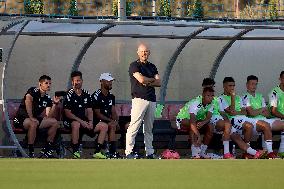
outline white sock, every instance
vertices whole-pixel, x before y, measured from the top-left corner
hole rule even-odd
[[[267,149],[268,153],[269,153],[273,152],[272,145],[272,140],[266,140],[265,142]]]
[[[230,152],[229,149],[229,141],[223,141],[224,150],[224,154],[226,154]]]
[[[263,133],[262,136],[262,146],[263,150],[267,150],[267,147],[265,141]]]
[[[284,132],[281,132],[281,140],[279,150],[278,152],[284,152]]]
[[[199,156],[200,154],[200,147],[197,147],[193,145],[191,145],[192,156]]]
[[[202,144],[200,148],[201,148],[201,154],[200,152],[201,156],[206,156],[206,151],[208,147],[207,145]]]
[[[248,153],[254,156],[255,155],[257,151],[253,149],[250,147],[246,150],[247,152]]]

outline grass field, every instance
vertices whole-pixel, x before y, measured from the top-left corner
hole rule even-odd
[[[228,189],[239,188],[237,189],[246,188],[256,189],[264,188],[268,189],[279,188],[284,188],[284,160],[84,160],[75,160],[65,159],[61,160],[37,159],[0,159],[0,189],[24,188],[35,189],[53,189],[58,188],[75,189],[86,189],[90,188],[95,189],[105,188],[146,189],[158,188],[165,189],[169,188],[173,189],[186,188],[190,188],[194,189],[201,188],[224,188]]]

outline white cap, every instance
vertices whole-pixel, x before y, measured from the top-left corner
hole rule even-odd
[[[101,81],[102,80],[112,81],[115,80],[110,73],[102,73],[100,76],[99,80]]]

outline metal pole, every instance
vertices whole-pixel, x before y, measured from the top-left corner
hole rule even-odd
[[[157,16],[156,7],[156,0],[153,0],[152,3],[152,16]]]
[[[118,21],[125,21],[126,19],[126,0],[118,0]]]

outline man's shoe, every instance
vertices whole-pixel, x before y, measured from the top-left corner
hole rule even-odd
[[[39,156],[42,158],[55,158],[53,154],[53,150],[49,149],[49,151],[47,148],[43,148],[40,152],[41,155]]]
[[[142,155],[141,155],[137,152],[134,151],[133,154],[136,160],[137,159],[141,159],[142,157]]]
[[[195,155],[190,157],[192,158],[190,159],[201,159],[201,156],[199,155]]]
[[[243,153],[242,155],[242,159],[253,159],[255,157],[252,155],[247,153]]]
[[[158,159],[158,157],[153,153],[154,154],[147,155],[146,158],[149,159]]]
[[[223,159],[235,159],[233,155],[231,153],[227,153],[223,155]]]
[[[107,155],[106,157],[103,153],[99,152],[98,153],[94,153],[93,156],[93,158],[98,159],[107,159]]]
[[[35,158],[35,153],[33,152],[29,152],[28,157],[31,158]]]
[[[273,159],[278,158],[276,154],[277,153],[271,152],[267,154],[267,158],[269,159]]]
[[[284,157],[284,152],[279,152],[278,155],[278,157],[283,159]]]
[[[79,151],[77,151],[73,153],[73,158],[76,159],[80,159],[81,157],[81,155]]]
[[[113,152],[115,153],[110,153],[109,158],[112,159],[122,159],[122,158],[118,152]]]
[[[258,150],[254,156],[253,159],[261,159],[265,153],[266,152],[262,150]]]
[[[204,154],[200,155],[200,158],[203,159],[211,159],[211,157],[210,156],[206,154]]]
[[[135,153],[129,153],[131,154],[127,154],[125,158],[128,159],[137,159],[134,154]]]

